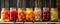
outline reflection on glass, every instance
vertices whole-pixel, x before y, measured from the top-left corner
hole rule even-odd
[[[46,23],[49,24],[57,24],[55,23]]]
[[[26,24],[34,24],[32,23],[23,23]]]
[[[45,23],[33,23],[36,24],[47,24]]]

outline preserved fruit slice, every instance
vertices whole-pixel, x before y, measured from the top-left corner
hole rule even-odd
[[[8,22],[10,19],[10,13],[8,9],[9,8],[2,8],[1,14],[2,20],[2,22],[6,22],[4,21]]]
[[[18,12],[19,14],[18,15],[19,21],[25,21],[26,19],[26,12],[24,8],[18,8]]]
[[[43,21],[49,21],[50,19],[50,13],[49,8],[43,8]]]
[[[35,16],[34,12],[32,8],[26,8],[26,12],[27,16],[26,14],[26,19],[29,21],[34,21]]]
[[[58,10],[57,12],[56,8],[51,8],[51,12],[50,10],[51,14],[51,21],[58,21]]]
[[[42,12],[40,8],[35,8],[35,21],[42,21]]]

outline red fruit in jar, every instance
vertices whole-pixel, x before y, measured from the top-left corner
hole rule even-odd
[[[50,15],[49,8],[43,8],[43,19],[44,21],[48,21],[50,17]]]
[[[16,9],[13,8],[10,13],[11,14],[10,19],[12,21],[17,21],[18,17],[18,13]]]

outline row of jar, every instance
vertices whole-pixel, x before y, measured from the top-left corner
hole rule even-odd
[[[53,21],[58,21],[58,9],[56,8],[50,8],[52,9],[47,8],[43,8],[43,10],[40,8],[35,8],[34,10],[31,8],[25,8],[27,9],[23,8],[17,8],[19,9],[14,8],[10,8],[10,10],[7,8],[2,8],[1,13],[1,21],[4,22],[11,22],[9,21],[14,22],[33,22],[34,21],[39,22],[43,22],[50,21],[48,22]]]

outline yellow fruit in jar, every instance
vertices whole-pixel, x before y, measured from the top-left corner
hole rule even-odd
[[[58,11],[57,10],[52,8],[51,11],[51,20],[58,20]]]
[[[27,8],[26,12],[27,16],[26,18],[30,20],[34,20],[34,12],[32,8]]]

